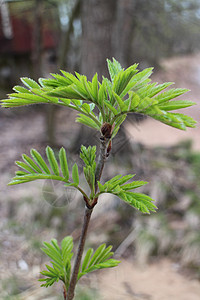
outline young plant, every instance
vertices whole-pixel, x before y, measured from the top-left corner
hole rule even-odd
[[[61,74],[51,74],[52,78],[47,79],[41,78],[36,82],[29,78],[20,78],[24,86],[14,86],[14,93],[9,94],[9,98],[1,101],[2,107],[13,107],[43,103],[53,104],[68,107],[77,111],[78,115],[76,121],[92,128],[100,132],[100,147],[98,156],[96,159],[96,147],[90,147],[81,146],[80,157],[83,161],[84,165],[83,169],[84,175],[90,189],[90,193],[86,192],[79,181],[79,171],[76,162],[70,171],[68,166],[65,148],[60,148],[58,160],[49,145],[46,149],[46,160],[43,159],[39,152],[34,149],[31,150],[31,156],[22,155],[23,161],[16,161],[17,166],[22,169],[16,172],[16,175],[8,185],[24,183],[38,179],[48,179],[61,181],[66,188],[72,186],[80,192],[85,203],[85,214],[77,253],[72,269],[73,247],[73,239],[69,236],[64,238],[59,246],[56,240],[52,239],[50,243],[44,242],[43,252],[51,258],[51,266],[46,265],[47,270],[40,272],[45,277],[40,280],[46,288],[61,280],[64,285],[64,299],[73,300],[75,287],[79,279],[84,275],[95,270],[117,266],[120,262],[112,258],[111,246],[100,245],[94,253],[93,249],[88,250],[82,260],[87,231],[92,212],[99,200],[100,194],[109,193],[116,195],[122,200],[143,213],[155,212],[156,207],[151,198],[144,194],[132,191],[136,188],[148,183],[144,181],[132,181],[134,175],[118,175],[102,184],[101,177],[105,162],[111,152],[112,140],[129,113],[138,113],[149,116],[170,126],[183,130],[187,127],[195,127],[195,122],[192,118],[181,113],[170,112],[196,104],[186,100],[176,100],[175,98],[187,92],[187,89],[165,89],[172,85],[171,81],[161,84],[151,83],[150,77],[153,68],[148,68],[142,71],[138,71],[136,63],[125,70],[113,57],[113,61],[107,60],[110,79],[103,77],[100,83],[98,77],[96,73],[90,82],[86,77],[75,72],[75,75],[61,70]]]

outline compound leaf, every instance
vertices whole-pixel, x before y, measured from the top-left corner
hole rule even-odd
[[[39,279],[39,281],[44,282],[41,286],[47,287],[51,285],[60,280],[65,284],[66,289],[68,289],[70,280],[71,270],[71,260],[73,255],[72,251],[73,247],[73,240],[71,236],[68,236],[63,239],[61,243],[61,247],[59,247],[59,246],[56,239],[51,239],[51,243],[43,242],[44,246],[42,249],[43,252],[50,257],[52,261],[51,260],[52,267],[48,265],[46,265],[46,267],[48,271],[45,270],[40,273],[45,276],[47,277],[45,278]]]
[[[139,210],[143,213],[148,213],[149,215],[150,211],[151,211],[155,212],[157,207],[151,202],[155,201],[148,196],[144,194],[138,193],[136,193],[124,191],[118,194],[118,195],[120,199],[121,199],[130,205]]]
[[[113,259],[109,259],[113,254],[113,252],[111,252],[112,246],[105,247],[107,246],[104,244],[103,244],[99,246],[95,252],[90,248],[87,252],[83,260],[83,262],[78,275],[78,280],[84,275],[88,273],[92,272],[98,269],[108,268],[117,266],[120,262],[120,261]]]

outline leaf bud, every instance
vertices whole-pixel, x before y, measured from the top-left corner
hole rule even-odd
[[[112,130],[112,125],[106,122],[102,125],[101,130],[101,132],[104,137],[107,138],[111,138]]]

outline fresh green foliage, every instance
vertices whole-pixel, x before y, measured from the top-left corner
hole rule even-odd
[[[147,182],[141,181],[133,181],[130,183],[125,183],[134,177],[134,175],[126,175],[122,177],[122,175],[117,175],[103,185],[99,182],[98,183],[99,189],[99,193],[95,196],[98,196],[103,193],[111,193],[118,196],[119,198],[135,208],[139,210],[144,213],[150,213],[150,211],[154,211],[156,210],[156,206],[152,203],[153,200],[148,196],[144,194],[140,193],[134,193],[129,190],[131,190],[142,186],[146,184],[147,184]]]
[[[16,165],[24,171],[17,171],[15,176],[9,184],[10,185],[14,185],[22,183],[28,182],[39,179],[48,179],[62,181],[67,184],[78,188],[79,180],[78,168],[76,162],[72,167],[72,180],[69,180],[69,172],[66,153],[65,149],[62,147],[59,152],[59,160],[57,160],[54,151],[47,145],[46,152],[48,163],[48,165],[44,160],[41,155],[37,150],[33,149],[30,151],[32,158],[25,154],[21,155],[24,161],[16,161]]]
[[[47,287],[52,285],[60,280],[65,284],[66,289],[68,289],[70,280],[71,270],[71,260],[73,256],[72,250],[73,248],[73,241],[72,237],[68,236],[63,239],[61,243],[61,247],[59,247],[59,246],[56,239],[52,239],[50,243],[45,242],[43,243],[45,247],[42,248],[42,250],[46,255],[50,257],[52,261],[51,262],[52,266],[45,265],[48,271],[42,271],[41,274],[47,277],[45,278],[39,279],[39,281],[44,282],[41,286]]]
[[[120,262],[120,261],[114,259],[110,259],[110,257],[112,257],[114,253],[115,252],[111,252],[112,248],[112,246],[110,246],[106,247],[106,244],[103,244],[99,246],[95,252],[94,252],[92,248],[88,249],[87,253],[86,253],[81,266],[78,276],[78,280],[84,275],[88,273],[92,272],[98,269],[108,268],[117,266]]]
[[[81,266],[81,261],[86,234],[93,207],[97,204],[100,195],[104,193],[110,193],[117,196],[122,200],[143,213],[155,212],[156,208],[151,198],[144,194],[131,191],[148,183],[144,181],[130,181],[135,175],[118,175],[102,184],[100,180],[105,161],[111,150],[111,140],[117,133],[128,113],[138,113],[149,116],[168,125],[184,130],[188,127],[194,127],[196,122],[192,118],[180,113],[170,112],[196,104],[190,101],[174,99],[188,91],[187,89],[167,89],[173,84],[169,82],[161,84],[151,83],[150,77],[153,68],[148,68],[142,71],[137,70],[138,65],[135,64],[124,70],[114,58],[113,61],[107,60],[110,79],[103,77],[101,82],[98,81],[98,74],[94,75],[91,81],[87,80],[86,76],[75,73],[75,75],[63,71],[59,74],[51,74],[53,78],[45,79],[39,79],[38,83],[28,78],[22,78],[21,80],[25,87],[17,86],[13,88],[15,92],[9,95],[9,98],[1,101],[2,107],[14,107],[42,103],[49,103],[68,107],[78,112],[77,121],[101,132],[101,146],[98,161],[96,161],[96,147],[90,147],[81,146],[80,158],[84,161],[83,172],[90,189],[90,196],[79,186],[80,177],[79,169],[76,163],[72,166],[71,177],[69,170],[65,148],[61,148],[58,155],[48,146],[46,150],[47,164],[39,152],[34,149],[31,150],[31,157],[22,154],[23,161],[16,161],[17,166],[23,170],[16,171],[16,175],[8,185],[14,185],[28,182],[38,179],[48,179],[62,181],[65,187],[72,186],[81,192],[87,207],[77,255],[72,276],[71,272],[71,266],[73,243],[72,237],[67,237],[62,240],[60,248],[55,238],[50,243],[44,243],[43,252],[50,257],[52,266],[46,265],[47,270],[40,272],[46,277],[41,279],[42,286],[47,287],[61,280],[64,284],[64,298],[73,299],[75,286],[78,280],[84,275],[98,269],[113,267],[118,265],[120,261],[110,258],[113,254],[111,246],[100,245],[95,252],[90,248],[86,253]]]
[[[135,181],[125,184],[128,181],[134,177],[134,175],[128,175],[124,176],[118,175],[108,181],[103,186],[99,181],[98,183],[99,191],[95,194],[96,151],[96,147],[88,147],[82,146],[80,156],[86,165],[83,168],[84,174],[91,191],[89,196],[79,185],[79,174],[78,167],[76,163],[72,166],[72,180],[69,180],[69,173],[67,161],[66,152],[64,148],[61,148],[59,152],[59,163],[54,152],[48,145],[46,151],[49,167],[46,163],[38,151],[34,149],[31,150],[31,154],[32,158],[24,154],[22,156],[24,162],[20,161],[16,161],[16,165],[24,171],[17,171],[15,176],[8,185],[14,185],[28,182],[40,179],[46,179],[62,181],[66,187],[72,186],[80,191],[84,197],[85,201],[90,205],[93,199],[98,199],[99,195],[103,193],[111,193],[118,196],[122,200],[144,213],[148,213],[151,211],[155,211],[156,207],[152,202],[153,201],[149,196],[139,193],[132,193],[130,190],[140,187],[148,183],[147,182],[141,181]]]
[[[65,106],[76,110],[79,114],[76,120],[81,123],[99,131],[103,123],[107,122],[114,126],[112,138],[117,132],[121,124],[125,119],[128,113],[138,113],[149,116],[166,124],[179,129],[184,130],[188,127],[194,127],[196,122],[191,117],[178,113],[172,113],[171,110],[176,110],[194,105],[196,103],[185,100],[173,100],[179,96],[186,93],[189,90],[180,88],[163,91],[174,83],[169,82],[161,84],[151,83],[150,76],[152,73],[153,68],[148,68],[142,71],[137,70],[137,63],[124,70],[119,63],[113,57],[113,61],[107,60],[111,80],[103,77],[102,82],[99,82],[97,74],[95,74],[92,80],[88,81],[86,76],[76,73],[74,75],[61,70],[61,74],[51,74],[53,78],[45,79],[39,79],[39,84],[30,78],[23,78],[21,79],[26,88],[19,86],[14,87],[15,93],[9,94],[9,99],[2,100],[2,107],[12,107],[42,103],[48,103]],[[93,111],[96,106],[99,112]]]
[[[91,197],[95,196],[94,195],[95,189],[95,177],[96,163],[95,158],[96,160],[96,148],[95,146],[91,147],[90,145],[87,149],[86,147],[82,145],[81,148],[80,158],[84,161],[85,165],[85,166],[83,169],[86,180],[90,188],[92,194]]]
[[[46,242],[42,243],[46,246],[41,249],[46,255],[50,257],[52,266],[46,265],[47,270],[40,273],[46,277],[38,280],[44,282],[41,286],[47,287],[52,285],[60,280],[64,283],[66,290],[68,290],[71,276],[71,262],[73,255],[73,240],[71,236],[68,236],[63,239],[61,243],[61,247],[59,247],[56,239],[52,239],[50,244]],[[101,244],[94,253],[94,251],[91,247],[90,250],[89,248],[83,260],[78,276],[78,280],[84,275],[99,269],[114,267],[118,265],[120,261],[110,258],[115,253],[111,252],[112,246],[105,247],[107,245]]]

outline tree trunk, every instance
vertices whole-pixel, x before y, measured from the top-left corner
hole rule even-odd
[[[118,0],[116,22],[115,31],[114,35],[115,35],[114,45],[115,49],[115,57],[120,63],[123,67],[126,67],[132,64],[132,57],[133,57],[131,49],[132,40],[134,35],[133,36],[134,24],[134,11],[135,1],[131,0]]]
[[[100,79],[102,75],[107,76],[106,62],[106,58],[111,58],[114,56],[113,45],[113,33],[115,21],[117,4],[118,0],[83,0],[81,10],[82,22],[82,36],[81,59],[81,72],[86,75],[90,79],[97,71]]]

